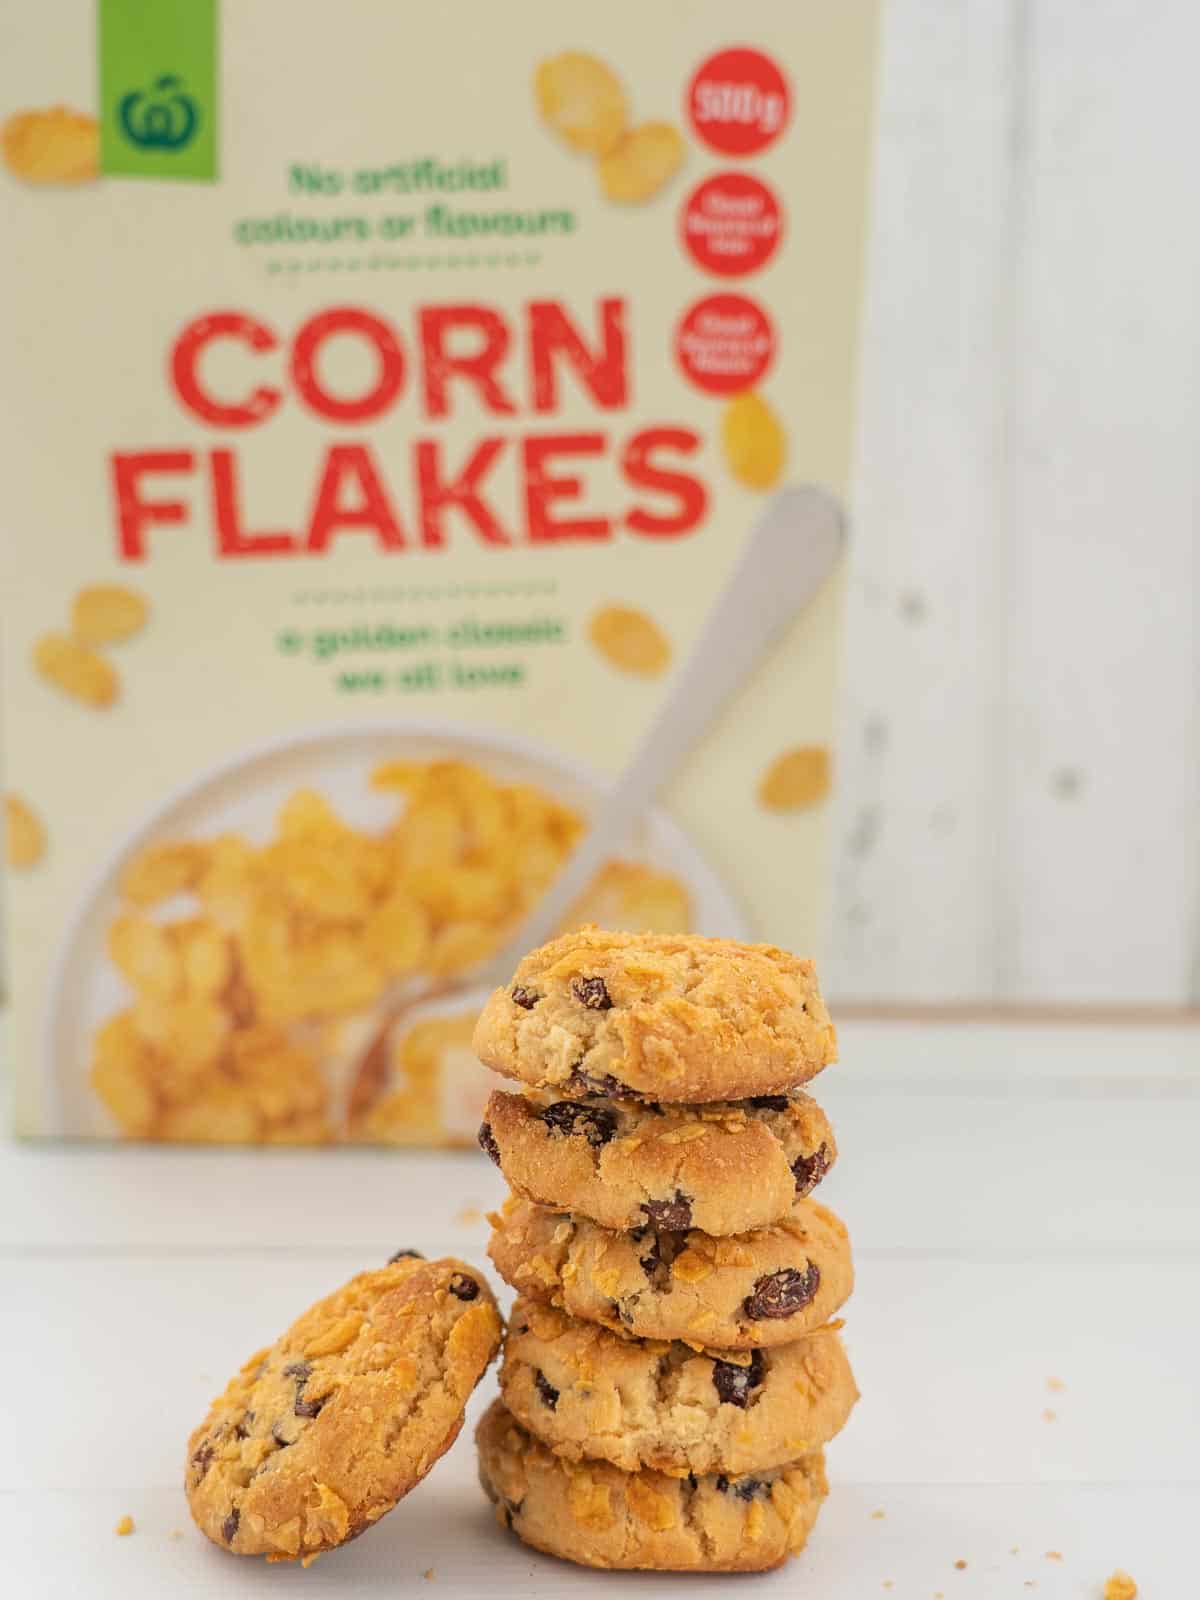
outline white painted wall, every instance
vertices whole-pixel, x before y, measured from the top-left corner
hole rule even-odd
[[[1174,1006],[1200,1003],[1200,537],[1200,229],[1195,157],[1200,147],[1200,5],[1178,0],[886,0],[870,289],[866,318],[857,532],[847,663],[830,989],[844,1000]]]

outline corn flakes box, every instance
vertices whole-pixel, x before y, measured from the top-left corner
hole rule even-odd
[[[455,1143],[474,1137],[482,1080],[470,1051],[472,993],[488,963],[509,959],[539,906],[557,925],[709,932],[819,951],[833,696],[853,407],[876,24],[874,0],[607,0],[398,7],[393,0],[348,0],[319,11],[282,0],[66,0],[0,15],[0,197],[6,222],[0,301],[6,1017],[20,1132],[158,1141]]]

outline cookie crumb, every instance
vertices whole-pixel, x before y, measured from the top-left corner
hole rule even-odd
[[[1045,1553],[1045,1558],[1050,1561],[1061,1563],[1064,1558],[1061,1552],[1054,1550],[1050,1550]]]
[[[302,1557],[300,1562],[301,1568],[305,1570],[315,1562],[324,1552],[320,1551],[316,1551]]]
[[[884,1520],[886,1516],[884,1509],[876,1509],[871,1514],[871,1520]]]
[[[468,1205],[456,1213],[454,1219],[455,1223],[464,1226],[472,1226],[482,1222],[484,1218],[484,1213],[481,1208],[473,1205]]]
[[[1014,1555],[1018,1555],[1020,1552],[1020,1546],[1014,1546],[1010,1548],[1009,1554]]]
[[[1117,1570],[1106,1581],[1104,1591],[1104,1600],[1137,1600],[1139,1591],[1136,1583],[1130,1575],[1122,1570]]]
[[[890,1590],[894,1588],[894,1580],[889,1579],[883,1581],[882,1586],[884,1590]]]
[[[423,1578],[428,1581],[433,1580],[435,1576],[435,1569],[431,1567],[431,1568],[425,1570],[423,1574]]]
[[[134,1519],[127,1514],[122,1516],[115,1526],[114,1531],[116,1535],[122,1537],[127,1536],[133,1533],[135,1529],[135,1524]]]
[[[1043,1422],[1052,1423],[1058,1420],[1058,1414],[1054,1409],[1046,1408],[1041,1414]]]
[[[1046,1381],[1046,1386],[1049,1391],[1055,1393],[1060,1393],[1065,1391],[1067,1386],[1064,1381],[1056,1377],[1048,1377]]]
[[[966,1570],[968,1564],[966,1560],[960,1558],[953,1563],[956,1570]]]

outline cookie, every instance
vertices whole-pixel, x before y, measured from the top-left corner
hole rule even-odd
[[[733,1476],[785,1464],[828,1443],[844,1425],[859,1395],[835,1323],[783,1346],[744,1352],[697,1350],[680,1342],[637,1341],[531,1300],[518,1298],[511,1313],[500,1380],[504,1402],[517,1421],[556,1454],[570,1460],[602,1459],[627,1472],[649,1469],[673,1476],[721,1473]]]
[[[648,1339],[678,1340],[715,1349],[747,1349],[788,1343],[828,1322],[853,1290],[853,1270],[846,1228],[833,1213],[809,1198],[796,1201],[786,1219],[740,1236],[712,1237],[697,1230],[675,1231],[652,1225],[630,1232],[607,1230],[590,1221],[511,1197],[493,1221],[489,1253],[503,1278],[527,1297],[558,1306],[575,1316]]]
[[[185,1484],[193,1519],[210,1540],[235,1553],[284,1559],[314,1556],[359,1535],[416,1486],[461,1430],[465,1402],[498,1349],[502,1324],[491,1291],[476,1270],[452,1258],[429,1263],[407,1252],[382,1269],[361,1274],[304,1313],[274,1345],[254,1355],[228,1385],[189,1440]]]
[[[598,1098],[558,1099],[542,1090],[526,1096],[496,1091],[490,1097],[478,1140],[519,1195],[543,1205],[581,1214],[608,1228],[630,1230],[654,1220],[672,1228],[695,1227],[715,1236],[736,1233],[773,1223],[787,1214],[798,1196],[809,1194],[836,1159],[836,1145],[828,1120],[812,1098],[802,1093],[681,1108],[657,1103]]]
[[[675,1571],[755,1571],[773,1569],[804,1546],[827,1491],[823,1456],[817,1452],[781,1466],[740,1476],[669,1477],[651,1470],[627,1473],[606,1462],[575,1463],[560,1458],[520,1427],[501,1402],[494,1402],[481,1420],[476,1434],[483,1488],[495,1503],[497,1520],[535,1549],[590,1567]]]
[[[836,1058],[836,1035],[819,992],[813,964],[773,947],[681,935],[623,934],[588,928],[556,939],[522,959],[511,985],[492,994],[478,1020],[472,1046],[485,1065],[504,1076],[573,1096],[594,1094],[690,1104],[782,1093],[809,1080]]]

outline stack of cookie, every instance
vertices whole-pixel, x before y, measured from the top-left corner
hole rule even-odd
[[[497,1400],[477,1432],[482,1478],[501,1521],[538,1549],[590,1566],[718,1571],[768,1569],[804,1546],[826,1492],[822,1447],[843,1425],[858,1395],[833,1318],[852,1290],[853,1274],[846,1229],[809,1195],[835,1158],[834,1136],[820,1108],[798,1087],[836,1058],[836,1040],[810,964],[771,947],[681,936],[623,935],[589,928],[556,940],[522,960],[511,986],[491,996],[473,1041],[483,1064],[524,1085],[524,1094],[493,1093],[478,1137],[514,1191],[494,1221],[489,1255],[517,1292]]]

